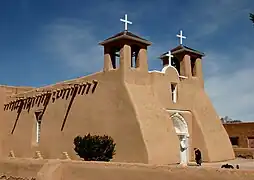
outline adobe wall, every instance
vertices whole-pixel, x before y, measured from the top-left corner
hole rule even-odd
[[[3,137],[4,133],[3,132],[4,126],[0,125],[0,156],[2,153],[2,147],[1,149],[2,145]],[[0,104],[3,105],[5,101],[5,96],[4,89],[2,88],[0,88]],[[4,119],[5,119],[4,115],[4,111],[3,108],[0,108],[0,122]]]
[[[239,143],[238,147],[241,148],[248,148],[248,137],[254,137],[254,123],[252,122],[246,122],[244,123],[233,123],[223,124],[223,125],[229,136],[230,137],[239,137],[239,139],[238,143]]]
[[[237,157],[249,159],[254,159],[254,148],[240,148],[234,147],[233,150],[234,148],[235,156]]]
[[[22,180],[22,178],[24,179],[33,180],[37,179],[37,174],[43,167],[48,161],[44,160],[18,159],[1,159],[0,162],[0,180],[4,180],[10,178],[8,179],[14,180],[19,178],[19,180]]]
[[[180,163],[180,151],[179,140],[176,135],[174,127],[172,121],[170,121],[170,114],[163,110],[163,106],[154,94],[154,91],[151,85],[145,83],[149,76],[145,78],[143,73],[143,77],[138,76],[138,81],[125,83],[127,90],[133,103],[134,108],[136,112],[138,123],[139,121],[141,131],[147,148],[149,160],[148,163],[155,164],[163,164]],[[145,81],[141,81],[142,78]]]
[[[117,71],[105,74],[99,73],[72,81],[66,83],[58,84],[52,87],[47,87],[47,90],[52,89],[59,89],[59,94],[61,93],[60,89],[69,84],[89,82],[93,85],[93,80],[97,80],[98,84],[93,94],[92,91],[93,86],[88,93],[76,95],[70,110],[62,132],[61,129],[68,107],[73,96],[70,94],[66,101],[66,94],[64,98],[58,97],[56,92],[54,104],[51,98],[43,117],[40,145],[35,144],[35,121],[34,112],[38,109],[43,109],[43,102],[39,106],[35,105],[21,112],[19,118],[17,118],[17,110],[5,110],[6,119],[0,122],[4,129],[5,139],[2,146],[3,152],[3,156],[7,156],[10,150],[14,150],[15,157],[33,157],[36,150],[40,150],[43,158],[62,158],[62,152],[67,152],[72,159],[78,159],[73,149],[73,139],[78,135],[84,135],[88,133],[105,134],[112,136],[116,143],[116,153],[114,161],[131,162],[139,162],[148,163],[148,158],[146,148],[144,143],[139,124],[136,119],[136,115],[123,83],[119,79],[120,76]],[[24,95],[28,97],[32,97],[39,93],[34,91]],[[16,119],[18,119],[16,127],[12,135],[11,132],[13,129]],[[44,88],[40,88],[42,92]]]
[[[126,69],[123,71],[114,70],[109,72],[101,72],[92,75],[46,87],[20,94],[17,96],[21,96],[29,97],[27,105],[18,114],[19,108],[17,103],[7,104],[16,97],[11,97],[5,106],[5,110],[3,114],[5,118],[0,120],[2,131],[3,140],[1,146],[2,156],[8,156],[9,152],[13,149],[16,157],[33,157],[36,150],[40,150],[43,158],[62,158],[62,153],[67,152],[71,159],[78,159],[73,149],[73,139],[78,135],[84,135],[88,133],[97,134],[107,134],[113,137],[116,142],[116,155],[113,161],[165,164],[175,163],[179,162],[179,141],[170,118],[171,113],[165,110],[181,110],[190,111],[187,113],[180,112],[181,115],[185,117],[189,127],[189,131],[191,135],[190,140],[189,155],[193,161],[193,148],[196,147],[202,149],[204,161],[220,161],[234,158],[234,154],[226,132],[221,123],[212,105],[201,84],[195,77],[187,79],[179,79],[178,75],[173,68],[168,68],[165,74],[156,72],[150,73],[133,69]],[[35,117],[34,112],[38,110],[44,110],[40,144],[35,144]],[[178,99],[177,103],[173,104],[171,98],[170,83],[178,83]],[[82,83],[90,83],[90,90],[85,89],[84,94],[82,94],[84,88]],[[69,87],[69,91],[61,91]]]
[[[0,85],[0,104],[3,106],[3,104],[7,101],[10,96],[24,92],[29,91],[35,88],[31,87],[14,86]],[[0,156],[1,158],[2,151],[1,146],[2,148],[3,141],[2,143],[4,132],[5,127],[1,124],[0,129]],[[0,107],[0,123],[6,119],[3,107],[1,109]]]
[[[190,179],[201,180],[205,179],[210,180],[218,179],[229,180],[237,180],[241,179],[248,180],[252,180],[254,176],[254,171],[233,170],[210,168],[185,168],[155,165],[151,165],[128,163],[113,163],[93,162],[71,161],[63,161],[55,160],[45,161],[22,159],[24,160],[15,159],[11,160],[0,160],[0,179],[5,179],[10,178],[14,179],[45,180],[71,180],[69,179],[81,180],[85,179],[92,180],[108,179],[113,180],[121,179],[132,180],[150,180],[161,179],[159,180],[178,179],[184,180]]]
[[[3,122],[5,126],[5,139],[3,148],[5,157],[13,149],[16,157],[33,157],[36,150],[40,150],[43,158],[62,158],[62,152],[68,152],[71,159],[78,159],[73,150],[73,140],[75,136],[82,134],[91,133],[102,134],[106,133],[114,138],[116,142],[116,155],[112,161],[131,162],[138,162],[164,164],[178,163],[180,159],[179,154],[179,141],[171,121],[170,120],[170,113],[163,110],[163,106],[154,94],[148,72],[143,73],[132,72],[126,77],[133,77],[133,82],[127,82],[121,71],[112,71],[105,73],[100,73],[68,82],[70,84],[85,82],[91,82],[95,80],[99,82],[95,92],[89,93],[84,96],[77,95],[73,103],[66,122],[63,131],[60,130],[71,98],[67,100],[62,98],[56,99],[54,103],[50,102],[47,106],[43,119],[40,144],[35,144],[35,123],[34,112],[38,109],[42,109],[43,105],[35,106],[30,109],[21,111],[19,118],[16,110],[14,111],[5,111],[8,121]],[[60,83],[51,87],[42,88],[38,91],[44,91],[51,89],[60,89],[66,85]],[[24,94],[28,97],[35,96],[37,92],[31,92]],[[9,134],[13,129],[16,119],[18,119],[16,128],[14,128],[13,134]]]
[[[0,85],[0,89],[3,89],[4,92],[6,97],[7,97],[17,94],[24,92],[25,92],[35,89],[34,87],[18,86],[14,86]]]
[[[210,100],[199,81],[196,77],[190,77],[187,79],[179,78],[177,73],[174,68],[168,68],[165,73],[166,74],[155,72],[151,73],[152,88],[154,89],[154,95],[157,96],[161,103],[166,109],[179,110],[184,110],[192,112],[192,118],[185,119],[188,122],[192,122],[192,127],[189,126],[189,131],[192,132],[192,137],[191,139],[192,143],[190,147],[191,148],[195,147],[200,148],[203,153],[203,157],[204,161],[221,161],[230,159],[234,159],[234,153],[231,144],[229,140],[228,135],[220,121],[218,116]],[[178,90],[177,103],[172,102],[170,86],[171,83],[178,83]],[[184,114],[180,112],[180,114]]]

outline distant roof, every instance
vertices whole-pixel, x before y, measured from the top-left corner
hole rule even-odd
[[[128,39],[140,42],[146,44],[148,46],[152,44],[152,43],[147,40],[136,35],[128,31],[123,31],[107,39],[100,43],[98,44],[103,45],[104,45],[113,41],[120,39]]]
[[[240,124],[245,125],[254,124],[254,121],[245,122],[241,121],[242,122],[226,122],[222,124],[225,125],[233,125],[231,126],[236,125],[242,125]]]
[[[200,57],[205,56],[205,54],[201,52],[196,50],[183,45],[180,45],[175,48],[171,50],[171,54],[173,55],[178,53],[181,52],[185,51],[193,53],[202,56]]]

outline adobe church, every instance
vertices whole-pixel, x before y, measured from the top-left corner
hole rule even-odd
[[[202,58],[204,54],[181,44],[161,56],[162,71],[148,71],[147,47],[152,43],[128,31],[127,26],[127,15],[125,21],[125,30],[111,37],[100,43],[104,48],[104,64],[103,71],[79,78],[40,88],[3,86],[0,87],[0,99],[2,103],[0,123],[0,159],[10,156],[18,158],[33,158],[38,151],[42,159],[62,159],[64,153],[71,159],[75,160],[79,159],[73,149],[73,139],[78,135],[82,136],[88,133],[112,136],[116,143],[116,154],[113,161],[122,162],[133,162],[153,164],[185,164],[194,160],[193,149],[198,147],[202,152],[203,160],[208,162],[228,160],[234,158],[234,153],[228,136],[209,98],[204,89],[204,82],[202,68]],[[180,33],[180,39],[184,38]]]

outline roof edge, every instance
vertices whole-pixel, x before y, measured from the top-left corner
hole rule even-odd
[[[103,46],[107,44],[117,40],[124,39],[133,40],[144,44],[148,46],[150,46],[152,43],[151,42],[136,35],[128,31],[123,31],[99,43],[99,45],[102,45]]]
[[[204,53],[188,47],[183,45],[180,45],[175,48],[171,49],[171,53],[172,55],[185,51],[193,53],[198,55],[202,57],[206,56],[205,55]]]

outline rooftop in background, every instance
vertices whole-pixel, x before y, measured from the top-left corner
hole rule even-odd
[[[100,43],[98,44],[103,45],[104,45],[116,40],[123,39],[127,39],[132,40],[143,43],[148,46],[152,44],[151,42],[134,34],[128,31],[123,31],[107,39]]]
[[[237,125],[244,124],[254,124],[254,121],[250,121],[246,122],[226,122],[222,124],[229,125],[236,125],[239,124]]]

